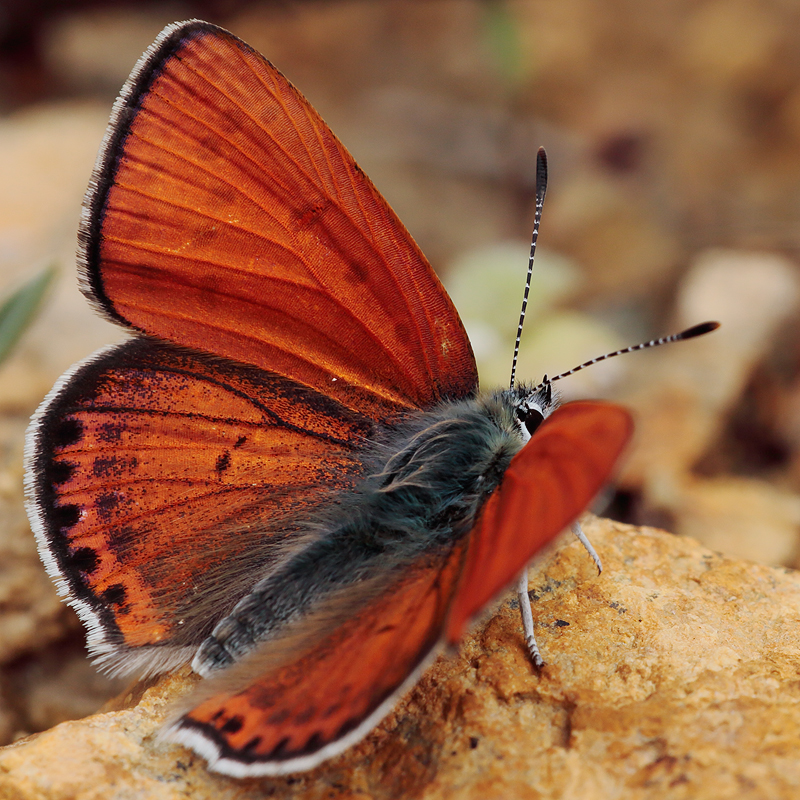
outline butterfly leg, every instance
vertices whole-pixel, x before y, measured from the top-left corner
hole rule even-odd
[[[528,572],[527,567],[521,574],[518,580],[517,590],[525,639],[530,656],[535,666],[542,667],[544,662],[534,636],[533,621],[531,603],[528,591]],[[582,530],[580,523],[574,522],[571,527],[572,531],[584,547],[598,568],[598,572],[602,573],[602,564],[599,556]]]
[[[602,564],[599,556],[586,536],[583,532],[579,522],[574,522],[571,527],[572,531],[584,547],[598,568],[598,573],[602,573]]]
[[[530,656],[535,666],[539,668],[543,666],[544,662],[540,653],[534,634],[533,621],[530,597],[528,593],[528,569],[525,568],[518,579],[517,590],[525,640]]]

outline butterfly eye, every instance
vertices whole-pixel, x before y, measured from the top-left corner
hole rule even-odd
[[[527,411],[527,413],[522,421],[530,435],[532,435],[543,421],[544,417],[542,413],[539,409],[533,408]]]
[[[537,406],[532,407],[519,407],[516,412],[520,425],[524,427],[524,433],[527,433],[526,439],[532,435],[543,421],[545,416]]]

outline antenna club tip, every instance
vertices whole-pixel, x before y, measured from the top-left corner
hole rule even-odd
[[[713,331],[720,327],[720,323],[716,321],[708,321],[691,327],[678,335],[679,340],[684,340],[697,337]]]
[[[537,199],[540,203],[543,201],[547,186],[548,178],[548,169],[546,151],[541,146],[538,150],[536,160],[536,189]]]

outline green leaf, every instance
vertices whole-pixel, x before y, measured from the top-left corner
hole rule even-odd
[[[35,317],[45,293],[53,280],[57,271],[55,267],[50,267],[43,270],[14,293],[0,305],[0,363],[6,358],[22,334]]]

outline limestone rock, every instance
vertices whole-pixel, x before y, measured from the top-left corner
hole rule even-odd
[[[531,575],[538,639],[547,663],[539,674],[531,666],[525,653],[515,601],[506,602],[465,641],[457,655],[439,660],[386,720],[360,745],[309,773],[273,779],[235,780],[208,773],[203,760],[181,747],[160,743],[155,735],[172,702],[193,684],[188,668],[149,687],[135,687],[94,717],[63,724],[0,751],[0,798],[19,800],[147,797],[156,800],[183,797],[240,800],[247,798],[340,798],[358,795],[376,798],[579,798],[790,798],[800,790],[800,763],[795,755],[800,735],[800,683],[797,678],[800,649],[800,577],[794,572],[723,558],[689,539],[591,518],[584,525],[605,563],[600,577],[576,542],[546,556]]]

